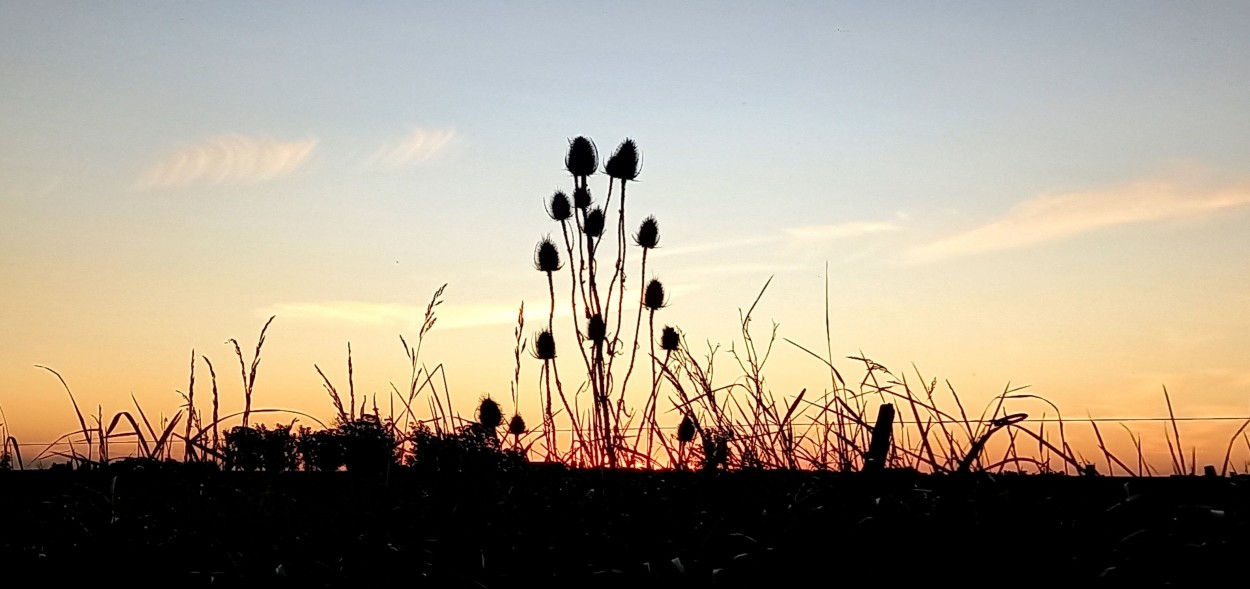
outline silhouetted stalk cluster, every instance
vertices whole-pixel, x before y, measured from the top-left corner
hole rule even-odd
[[[619,466],[626,463],[651,462],[651,441],[645,450],[639,448],[640,437],[658,435],[654,406],[660,381],[656,367],[654,313],[667,304],[664,288],[660,281],[645,277],[647,252],[659,245],[658,223],[654,217],[645,218],[633,240],[642,250],[638,301],[632,336],[626,333],[628,327],[625,313],[628,252],[626,225],[626,196],[628,184],[636,180],[642,164],[635,141],[626,138],[601,168],[609,180],[603,206],[595,205],[588,179],[599,171],[599,155],[593,142],[584,136],[571,140],[564,164],[573,179],[572,197],[563,191],[554,192],[547,205],[548,215],[559,224],[564,254],[568,258],[569,303],[572,314],[572,327],[587,379],[576,391],[589,390],[592,399],[588,419],[580,413],[576,394],[570,403],[557,369],[555,346],[556,273],[565,267],[558,244],[549,236],[540,241],[535,251],[535,267],[547,275],[550,299],[547,327],[535,336],[534,356],[543,361],[540,386],[544,392],[544,434],[548,460],[557,459],[556,407],[552,397],[558,397],[571,427],[574,448],[565,459],[592,465]],[[641,418],[642,424],[632,446],[627,444],[625,432],[632,416],[627,412],[625,396],[637,356],[643,308],[648,310],[649,355],[652,365],[650,393]],[[608,266],[601,255],[606,238],[615,248],[615,259]],[[617,358],[629,357],[624,377],[618,382],[614,375]],[[611,232],[606,218],[616,212],[615,235]]]

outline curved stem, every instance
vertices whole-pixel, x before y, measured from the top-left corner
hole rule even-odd
[[[634,368],[638,346],[638,338],[641,322],[641,315],[644,306],[640,298],[638,308],[634,332],[634,341],[626,374],[622,383],[620,394],[620,403],[623,405],[628,382]],[[643,249],[640,274],[642,276],[640,286],[640,297],[645,293],[645,272],[648,249]]]

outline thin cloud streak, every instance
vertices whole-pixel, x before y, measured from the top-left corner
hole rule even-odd
[[[265,138],[236,134],[208,138],[197,143],[186,145],[174,151],[142,173],[136,183],[139,189],[158,189],[184,186],[196,183],[220,184],[225,183],[239,184],[271,180],[288,175],[304,164],[319,142],[315,139],[286,142]]]
[[[806,243],[817,242],[822,242],[860,237],[880,233],[897,231],[901,229],[900,225],[890,222],[870,221],[835,224],[799,226],[785,230],[786,235],[792,240]]]
[[[356,325],[409,327],[422,322],[426,309],[426,305],[415,305],[358,301],[325,301],[315,302],[278,303],[258,311],[258,316],[277,316],[290,319],[344,323]],[[436,329],[443,330],[514,324],[517,320],[517,306],[502,304],[451,304],[443,303],[435,309]],[[546,319],[546,313],[527,309],[527,323],[531,319],[528,315],[534,314],[533,320]],[[557,309],[556,316],[568,315]]]
[[[449,144],[456,135],[455,129],[431,130],[417,128],[402,139],[383,145],[367,160],[371,165],[389,168],[398,168],[416,164],[426,161],[441,151]]]
[[[1146,181],[1106,190],[1041,196],[1018,204],[1003,217],[974,229],[913,248],[905,256],[905,260],[915,263],[1027,246],[1066,238],[1114,226],[1203,216],[1250,205],[1250,191],[1244,187],[1207,190],[1181,186],[1168,182]]]
[[[668,248],[663,246],[662,240],[661,245],[649,254],[652,258],[659,258],[717,251],[724,251],[738,249],[744,247],[779,241],[781,237],[771,236],[762,236],[758,237],[749,237],[740,239],[705,243]]]

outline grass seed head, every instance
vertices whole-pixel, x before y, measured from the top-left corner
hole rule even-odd
[[[524,419],[518,414],[513,415],[510,419],[508,429],[510,435],[517,436],[523,435],[526,431],[526,425]]]
[[[534,264],[535,268],[543,272],[551,273],[560,270],[562,266],[558,248],[550,237],[545,237],[540,241],[536,247],[534,257]]]
[[[640,170],[640,156],[636,144],[632,138],[626,138],[617,148],[605,165],[604,171],[611,177],[623,180],[635,180]]]
[[[547,212],[552,219],[558,222],[564,221],[570,218],[572,214],[571,202],[565,193],[557,190],[550,199]]]
[[[670,326],[665,326],[662,331],[660,341],[661,349],[670,352],[676,351],[679,347],[680,341],[680,335],[674,327]]]
[[[565,160],[566,168],[573,176],[584,177],[594,174],[598,166],[598,156],[596,147],[592,140],[583,136],[579,136],[569,141],[569,149]]]
[[[545,329],[538,332],[533,339],[534,343],[533,353],[536,358],[546,361],[556,359],[556,346],[554,337],[551,331]]]
[[[577,187],[573,194],[573,204],[575,208],[582,210],[588,209],[592,202],[592,197],[588,188],[584,187]]]
[[[648,282],[644,294],[643,303],[646,308],[654,311],[666,306],[666,294],[662,283],[657,279],[653,279]]]
[[[479,424],[488,432],[493,432],[501,425],[503,419],[500,407],[495,401],[488,396],[484,398],[480,401],[478,412]]]
[[[595,314],[589,318],[587,329],[587,335],[590,340],[597,343],[603,342],[606,338],[607,329],[605,321],[600,314]]]
[[[645,249],[652,249],[657,247],[659,238],[658,222],[654,216],[648,216],[641,224],[638,232],[634,237],[635,243]]]
[[[600,237],[603,233],[605,225],[605,218],[602,209],[596,207],[587,214],[584,225],[584,233],[590,237],[595,238]]]
[[[678,441],[682,443],[688,443],[693,440],[696,432],[696,423],[689,415],[685,415],[679,425],[677,432]]]

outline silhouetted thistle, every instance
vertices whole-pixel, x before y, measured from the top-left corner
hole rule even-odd
[[[680,342],[680,336],[676,329],[670,326],[665,326],[662,331],[660,341],[661,345],[661,349],[667,352],[672,352],[678,349]]]
[[[638,233],[633,237],[636,244],[645,249],[652,249],[657,247],[659,238],[658,222],[654,216],[648,216],[641,224]]]
[[[502,423],[503,419],[501,409],[497,402],[489,397],[485,397],[480,401],[478,412],[478,417],[479,423],[486,432],[493,433]]]
[[[526,425],[524,419],[518,414],[514,414],[509,422],[508,429],[510,435],[517,436],[523,435],[526,431]]]
[[[588,188],[584,187],[577,187],[573,194],[573,204],[575,208],[583,210],[588,209],[592,202],[592,197]]]
[[[598,156],[596,147],[591,140],[583,136],[579,136],[569,141],[569,148],[565,162],[567,170],[575,177],[585,177],[595,173],[598,165]]]
[[[696,423],[689,415],[685,415],[679,425],[677,432],[678,441],[683,444],[693,441],[696,431]]]
[[[584,233],[588,236],[594,238],[598,238],[603,234],[605,221],[603,212],[600,208],[596,207],[587,214],[584,224]]]
[[[606,338],[607,327],[605,322],[600,314],[596,314],[590,317],[587,326],[587,335],[590,340],[597,343],[603,342]]]
[[[647,285],[645,291],[643,301],[644,306],[652,311],[658,310],[666,305],[666,296],[664,288],[661,282],[657,279],[652,279]]]
[[[543,272],[551,273],[557,271],[563,267],[560,257],[559,251],[557,247],[550,237],[545,237],[540,241],[536,247],[534,257],[534,264],[535,268]]]
[[[635,180],[640,170],[640,158],[635,141],[627,137],[617,148],[605,165],[604,171],[613,178],[630,181]]]
[[[570,201],[567,195],[561,191],[556,191],[551,198],[547,210],[549,216],[554,220],[560,222],[564,221],[570,218],[572,214],[572,209]]]
[[[533,353],[536,358],[544,361],[556,359],[556,346],[554,336],[550,330],[540,330],[534,337],[534,344]]]

